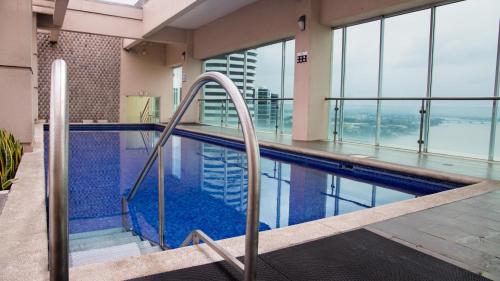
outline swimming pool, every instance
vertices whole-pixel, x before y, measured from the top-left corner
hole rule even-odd
[[[260,227],[262,231],[347,213],[455,188],[463,185],[371,168],[344,162],[336,162],[309,156],[261,148],[261,194]],[[177,248],[192,230],[201,229],[214,239],[222,239],[245,234],[246,204],[246,156],[240,143],[196,134],[176,129],[175,136],[168,141],[165,147],[165,243],[170,248]],[[70,129],[69,210],[69,229],[71,234],[113,228],[122,227],[121,199],[129,193],[163,128],[157,125],[142,126],[134,125],[72,125]],[[133,199],[129,202],[127,220],[134,232],[151,241],[158,242],[158,216],[157,167],[155,163]],[[47,131],[45,135],[46,151],[48,135]]]

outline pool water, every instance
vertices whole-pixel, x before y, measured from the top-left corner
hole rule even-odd
[[[281,157],[279,152],[261,149],[261,190],[260,227],[262,231],[343,214],[454,188],[457,184],[440,182],[389,173],[388,171],[377,171],[344,163],[336,163],[294,155]],[[233,144],[232,148],[189,137],[174,136],[168,140],[164,150],[165,174],[165,237],[167,246],[173,248],[178,247],[192,230],[201,229],[215,240],[242,235],[245,231],[247,181],[246,166],[246,155]],[[70,131],[69,203],[69,233],[85,232],[122,226],[122,212],[121,199],[128,194],[152,150],[161,132],[155,130],[143,131],[130,130],[126,131]],[[157,167],[155,163],[129,204],[128,222],[136,233],[154,242],[158,242],[158,187]]]

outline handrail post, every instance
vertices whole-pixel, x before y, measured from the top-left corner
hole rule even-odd
[[[51,82],[50,117],[49,134],[49,171],[48,175],[49,191],[49,254],[50,281],[64,281],[69,279],[68,272],[68,241],[69,237],[68,230],[68,170],[69,130],[68,105],[67,70],[66,64],[63,60],[57,59],[52,63]]]
[[[336,143],[337,139],[338,132],[337,131],[338,118],[339,106],[338,108],[339,101],[337,98],[335,101],[335,105],[334,112],[335,110],[334,117],[334,129],[333,133],[334,137],[334,143]]]
[[[424,142],[423,137],[424,126],[426,110],[425,99],[422,99],[421,102],[421,107],[419,111],[420,116],[419,133],[419,138],[417,142],[418,144],[418,153],[421,153]]]
[[[165,209],[164,200],[164,155],[163,150],[164,152],[163,145],[158,148],[158,204],[158,208],[159,242],[161,248],[165,248],[165,243],[164,234],[165,230],[164,227],[165,223],[164,214]]]

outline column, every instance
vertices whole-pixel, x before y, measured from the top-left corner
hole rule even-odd
[[[3,128],[14,134],[15,137],[21,141],[28,151],[31,150],[31,145],[33,137],[33,82],[32,59],[33,53],[32,46],[33,34],[31,0],[10,0],[8,1],[0,1],[0,36],[1,40],[0,49],[0,128]]]
[[[295,63],[294,99],[293,122],[292,139],[297,140],[309,141],[316,140],[322,140],[327,138],[328,130],[328,103],[323,99],[329,96],[330,88],[331,46],[332,45],[331,34],[331,28],[320,23],[320,15],[321,1],[307,0],[301,0],[297,2],[297,20],[301,15],[306,15],[306,22],[305,31],[296,30],[295,53],[308,52],[307,61],[302,63]]]

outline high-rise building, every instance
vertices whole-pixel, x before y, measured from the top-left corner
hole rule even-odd
[[[255,80],[257,60],[257,54],[256,50],[248,50],[246,51],[224,55],[204,61],[204,68],[205,72],[214,71],[227,75],[236,85],[245,98],[255,98]],[[202,121],[208,123],[220,123],[224,122],[229,125],[237,125],[238,121],[237,114],[234,107],[230,101],[225,102],[217,101],[204,101],[202,108]],[[220,85],[213,83],[208,83],[203,90],[205,99],[223,99],[227,97],[226,93]],[[247,102],[248,107],[253,117],[254,111],[253,102]]]

